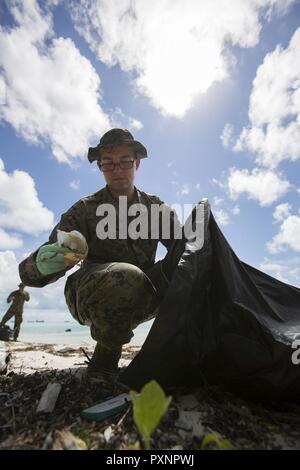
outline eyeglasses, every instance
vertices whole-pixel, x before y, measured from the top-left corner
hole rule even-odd
[[[116,163],[111,162],[107,163],[102,163],[102,164],[98,162],[99,167],[102,172],[113,172],[116,166],[120,166],[120,168],[124,170],[132,168],[135,160],[121,160],[120,162]]]

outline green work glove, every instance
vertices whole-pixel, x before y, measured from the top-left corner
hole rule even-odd
[[[69,249],[64,247],[59,246],[57,242],[52,244],[42,246],[39,250],[36,259],[36,265],[41,274],[46,275],[54,273],[59,272],[66,269],[70,265],[66,262],[65,255],[73,252]]]

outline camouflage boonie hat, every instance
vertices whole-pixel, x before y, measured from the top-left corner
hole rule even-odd
[[[94,161],[99,159],[101,150],[105,147],[111,145],[117,145],[128,144],[133,145],[139,159],[147,157],[147,151],[145,147],[139,142],[135,140],[132,134],[126,129],[114,128],[105,133],[100,140],[99,144],[95,147],[90,147],[88,151],[88,159],[91,163]]]

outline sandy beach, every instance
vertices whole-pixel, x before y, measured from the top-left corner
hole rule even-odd
[[[73,373],[79,369],[85,370],[87,359],[83,350],[91,357],[93,353],[94,344],[85,342],[79,343],[48,344],[33,342],[23,342],[19,341],[15,342],[11,341],[7,342],[0,341],[0,357],[11,353],[9,367],[9,371],[18,374],[32,374],[38,372],[43,372],[51,370],[69,370]],[[120,367],[126,367],[135,353],[139,351],[140,346],[126,346],[119,364]]]
[[[80,344],[48,344],[28,342],[0,342],[0,363],[2,367],[0,378],[0,449],[12,450],[19,449],[35,450],[40,449],[117,449],[126,450],[143,448],[143,444],[133,419],[132,406],[115,416],[110,417],[101,422],[89,421],[81,417],[82,410],[123,393],[123,389],[110,383],[100,384],[90,383],[86,378],[86,357]],[[201,450],[207,436],[214,435],[214,441],[209,444],[213,449],[217,445],[225,448],[240,449],[300,449],[300,406],[291,403],[263,405],[259,403],[251,403],[215,386],[203,386],[192,389],[180,388],[174,390],[169,408],[152,437],[152,449]],[[61,389],[54,410],[50,413],[38,413],[37,409],[47,385],[57,383]],[[140,346],[129,345],[124,348],[119,367],[126,367],[139,350]],[[93,351],[93,345],[84,346],[85,353],[91,356]],[[9,361],[5,369],[5,357]]]

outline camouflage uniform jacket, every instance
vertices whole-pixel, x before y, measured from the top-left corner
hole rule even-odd
[[[29,301],[30,297],[29,293],[25,291],[21,292],[19,291],[21,290],[18,290],[11,292],[12,293],[8,296],[7,301],[8,303],[12,301],[13,301],[12,305],[11,305],[9,310],[13,310],[15,311],[22,312],[23,310],[23,306],[25,301]]]
[[[155,257],[158,241],[160,241],[167,249],[171,246],[175,230],[183,230],[175,213],[156,196],[148,194],[135,188],[135,195],[132,202],[128,203],[128,207],[134,203],[142,203],[148,208],[148,215],[151,211],[151,205],[156,204],[163,207],[170,214],[171,224],[171,232],[169,238],[163,238],[161,228],[161,216],[159,226],[160,228],[159,239],[151,239],[150,234],[147,240],[141,238],[134,240],[129,238],[125,239],[118,239],[118,227],[116,239],[107,239],[103,240],[98,238],[96,232],[96,228],[97,224],[103,217],[96,215],[96,211],[99,205],[104,204],[113,204],[116,209],[118,220],[118,199],[114,198],[107,186],[97,192],[81,199],[77,202],[66,212],[61,216],[61,220],[54,228],[46,244],[51,244],[57,241],[57,229],[65,231],[77,230],[83,234],[87,241],[89,250],[88,255],[80,268],[84,268],[95,263],[120,262],[125,262],[135,265],[148,274],[155,263]],[[35,261],[38,250],[37,250],[19,264],[19,270],[20,276],[25,285],[36,287],[42,287],[50,283],[54,282],[65,274],[66,270],[56,273],[48,275],[43,275],[38,271]],[[148,229],[149,234],[151,229],[151,222],[149,216]],[[162,274],[157,271],[158,277]],[[154,268],[154,277],[156,276]]]

